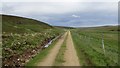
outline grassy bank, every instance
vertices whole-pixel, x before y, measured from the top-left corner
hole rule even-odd
[[[21,17],[15,16],[5,15],[0,15],[1,16],[2,16],[3,21],[2,22],[2,50],[3,62],[3,66],[24,66],[24,65],[30,58],[34,57],[39,50],[41,50],[44,45],[48,43],[48,41],[49,41],[58,36],[62,33],[64,32],[64,30],[60,28],[54,27],[41,21],[40,21],[33,19]]]

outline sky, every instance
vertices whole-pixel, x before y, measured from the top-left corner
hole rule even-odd
[[[37,20],[45,22],[51,25],[58,26],[62,26],[79,27],[89,27],[98,26],[113,25],[117,25],[118,23],[118,0],[28,0],[30,1],[26,0],[2,0],[2,2],[0,5],[0,12],[1,14],[5,14],[19,16],[30,18],[37,19]],[[2,4],[2,7],[1,5]]]

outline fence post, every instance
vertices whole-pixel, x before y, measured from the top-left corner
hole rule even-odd
[[[103,40],[104,37],[102,33],[102,46],[104,53],[105,56],[105,51],[104,42],[104,38]]]

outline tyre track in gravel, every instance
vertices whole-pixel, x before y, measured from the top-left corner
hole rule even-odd
[[[80,66],[78,57],[75,49],[71,35],[70,31],[68,31],[68,36],[66,42],[66,50],[64,54],[64,58],[65,62],[64,61],[63,66]]]
[[[67,32],[62,36],[61,37],[55,45],[50,51],[48,55],[40,62],[36,65],[38,66],[53,66],[53,64],[55,61],[55,59],[58,53],[61,46],[64,41],[67,34]]]

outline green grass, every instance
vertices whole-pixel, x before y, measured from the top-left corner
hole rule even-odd
[[[90,63],[86,61],[88,61],[88,57],[86,57],[86,56],[83,52],[82,47],[81,49],[80,45],[83,45],[78,38],[80,37],[75,33],[74,34],[71,32],[74,44],[74,45],[76,49],[79,60],[79,61],[82,67],[83,66],[88,66],[93,64]]]
[[[93,30],[91,29],[85,29],[85,32],[83,28],[82,30],[80,29],[76,29],[71,31],[73,40],[74,42],[75,48],[76,48],[80,63],[82,64],[80,65],[87,66],[108,66],[106,65],[111,66],[115,66],[119,64],[118,61],[118,51],[119,53],[118,48],[118,32],[116,31],[108,31],[110,30],[113,28],[109,29],[109,30],[104,28],[104,31],[101,27],[102,31],[99,31],[100,29],[99,27],[99,30],[97,28]],[[105,52],[106,50],[105,54],[105,56],[102,48],[102,41],[101,43],[102,36],[101,34],[105,35],[104,36],[104,38]]]
[[[55,61],[53,65],[56,66],[64,66],[61,64],[65,62],[64,57],[64,53],[66,49],[66,44],[67,36],[69,35],[67,35],[62,45],[61,46],[61,47],[58,54],[57,55]]]

